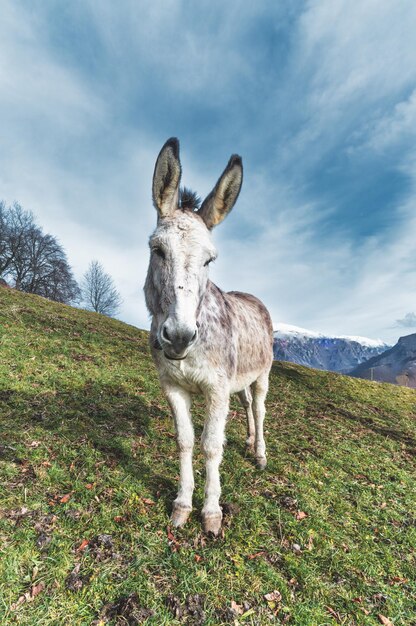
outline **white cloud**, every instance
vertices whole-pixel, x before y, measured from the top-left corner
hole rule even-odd
[[[296,29],[296,44],[290,64],[290,75],[288,79],[292,89],[286,89],[288,97],[283,104],[290,110],[298,111],[300,118],[299,128],[294,137],[287,142],[283,156],[290,164],[297,160],[313,164],[338,145],[341,150],[347,148],[339,142],[353,143],[376,124],[381,115],[393,108],[416,83],[416,49],[414,41],[414,26],[416,22],[416,4],[410,1],[393,4],[369,0],[353,3],[346,1],[323,0],[319,3],[309,2],[307,8],[301,16]]]
[[[416,134],[416,90],[413,90],[409,96],[403,100],[395,104],[392,111],[385,113],[363,132],[364,138],[363,144],[357,147],[384,153],[397,147],[408,146],[414,146]]]
[[[396,320],[398,326],[408,328],[416,328],[416,313],[412,312],[409,312],[401,319]]]
[[[89,69],[58,53],[48,38],[49,16],[29,10],[27,5],[4,1],[0,26],[0,113],[2,120],[0,160],[0,197],[32,209],[45,228],[60,238],[79,279],[92,258],[98,258],[113,277],[124,299],[121,318],[143,327],[149,324],[142,293],[148,258],[147,240],[157,218],[149,197],[154,160],[165,138],[160,131],[170,124],[172,94],[184,109],[181,129],[188,133],[182,145],[184,182],[206,195],[225,165],[230,151],[242,149],[246,166],[244,188],[236,209],[214,235],[220,255],[212,274],[222,288],[255,292],[269,305],[274,319],[329,333],[376,336],[392,342],[398,335],[392,324],[415,306],[416,213],[415,209],[416,153],[409,140],[415,129],[416,47],[414,41],[415,3],[382,4],[369,0],[358,3],[325,1],[310,4],[292,24],[283,67],[261,66],[256,63],[260,39],[250,40],[250,29],[260,13],[256,4],[208,4],[188,11],[186,3],[158,1],[144,7],[128,1],[119,6],[106,1],[74,4],[78,19],[85,19],[100,43],[100,72],[92,75]],[[308,197],[308,173],[333,151],[355,158],[357,151],[390,157],[412,183],[408,197],[390,209],[398,219],[389,232],[359,242],[336,226],[328,233],[328,217],[337,213],[336,201],[331,207]],[[145,110],[131,111],[137,97],[160,81],[164,101],[153,103],[161,119]],[[280,28],[285,16],[272,2],[262,6],[265,15]],[[198,125],[206,112],[217,114],[201,141]]]

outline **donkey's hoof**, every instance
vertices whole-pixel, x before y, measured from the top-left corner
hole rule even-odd
[[[186,523],[191,512],[191,507],[186,507],[182,505],[174,504],[171,516],[171,521],[173,526],[177,527],[181,527]]]
[[[213,513],[215,514],[203,515],[203,529],[206,534],[211,534],[217,537],[220,532],[222,520],[222,513]]]
[[[247,451],[254,454],[254,438],[248,437],[246,440],[246,447]]]
[[[256,464],[258,469],[265,469],[267,465],[267,461],[266,457],[262,456],[264,457],[256,457]]]

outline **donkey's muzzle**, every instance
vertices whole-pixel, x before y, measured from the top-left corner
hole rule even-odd
[[[188,350],[196,340],[198,335],[198,331],[196,327],[192,329],[186,328],[175,328],[170,325],[168,319],[164,324],[161,331],[161,338],[165,355],[169,358],[173,359],[184,358]]]

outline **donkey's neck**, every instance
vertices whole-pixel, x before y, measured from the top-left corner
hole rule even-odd
[[[197,319],[200,329],[201,339],[202,339],[216,329],[217,326],[222,327],[224,333],[230,330],[230,318],[229,305],[226,298],[226,294],[214,283],[209,279],[206,290],[197,311]]]

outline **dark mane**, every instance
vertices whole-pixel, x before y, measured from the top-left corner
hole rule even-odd
[[[194,212],[198,210],[201,203],[201,199],[198,194],[190,189],[184,187],[180,189],[179,207],[183,210],[189,210]]]

